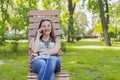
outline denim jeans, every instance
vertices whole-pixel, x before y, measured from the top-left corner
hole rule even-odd
[[[55,56],[51,56],[48,58],[41,58],[33,59],[32,64],[32,70],[33,72],[37,72],[38,74],[38,80],[56,80],[55,77],[54,71],[55,72],[56,72],[60,71],[61,65],[61,61],[59,57]]]

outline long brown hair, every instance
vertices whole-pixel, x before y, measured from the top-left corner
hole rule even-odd
[[[41,20],[39,25],[38,29],[40,29],[43,22],[45,21],[49,21],[51,25],[51,29],[50,36],[52,38],[52,42],[57,42],[55,41],[56,37],[53,27],[52,21],[50,19],[46,18],[45,18]],[[40,39],[44,36],[42,35],[41,35]],[[37,35],[37,34],[36,33],[36,35]]]

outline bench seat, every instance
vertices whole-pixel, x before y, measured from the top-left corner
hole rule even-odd
[[[56,75],[56,80],[70,80],[70,77],[68,73],[61,71],[59,72],[57,72]],[[28,79],[29,80],[37,80],[38,74],[34,72],[29,72],[27,77]]]

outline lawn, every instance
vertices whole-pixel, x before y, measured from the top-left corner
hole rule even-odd
[[[109,47],[104,46],[104,42],[100,42],[99,40],[92,39],[94,40],[84,39],[80,41],[73,44],[67,43],[67,51],[63,53],[64,57],[63,55],[63,68],[70,73],[71,79],[72,80],[120,80],[120,67],[119,69],[120,65],[120,44],[116,43],[112,44],[115,46]]]
[[[108,47],[104,45],[104,42],[102,42],[96,39],[83,39],[75,43],[66,43],[66,48],[67,48],[66,52],[63,52],[62,58],[63,70],[69,72],[71,79],[72,80],[120,80],[120,44],[118,43],[113,43],[113,45],[112,47]],[[26,75],[27,77],[28,65],[28,47],[27,43],[20,43],[18,52],[12,52],[10,48],[10,44],[8,44],[5,46],[0,46],[0,80],[27,80]]]
[[[27,77],[26,76],[28,72],[28,44],[26,43],[21,43],[20,41],[18,51],[16,52],[11,51],[11,47],[10,43],[7,43],[6,46],[0,46],[0,80],[27,80]]]

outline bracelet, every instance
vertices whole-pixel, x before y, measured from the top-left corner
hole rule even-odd
[[[38,57],[39,56],[39,52],[37,52]]]

